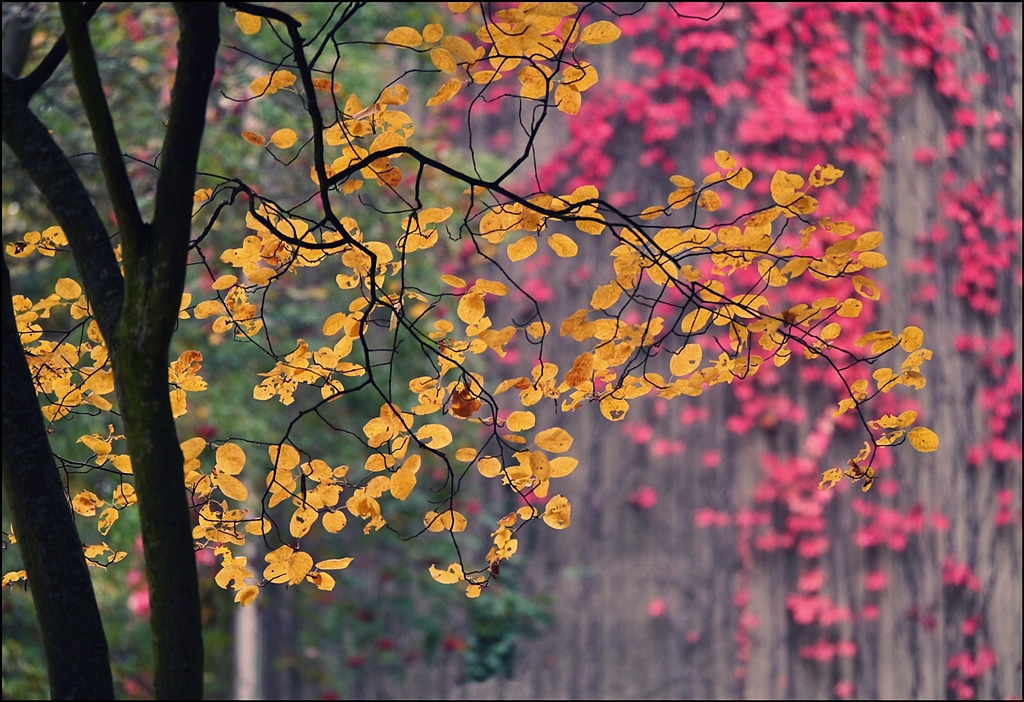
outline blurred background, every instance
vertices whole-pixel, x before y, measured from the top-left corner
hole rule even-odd
[[[555,193],[593,182],[605,198],[627,210],[666,200],[674,173],[698,179],[711,168],[714,150],[725,149],[756,174],[753,186],[722,204],[737,210],[765,195],[775,168],[806,174],[817,163],[833,163],[847,172],[821,210],[865,229],[881,229],[889,267],[876,272],[883,294],[870,328],[922,327],[933,353],[922,392],[877,400],[879,412],[915,408],[942,439],[938,452],[884,451],[877,482],[867,494],[847,483],[819,493],[820,472],[855,454],[862,440],[851,419],[832,417],[838,391],[813,363],[795,362],[694,398],[638,403],[622,423],[609,424],[592,405],[556,419],[572,436],[580,468],[559,487],[573,502],[573,526],[567,530],[527,529],[497,586],[473,602],[431,581],[425,566],[449,557],[442,543],[344,532],[336,540],[357,561],[339,576],[335,592],[266,587],[255,606],[242,610],[213,581],[215,559],[202,551],[209,697],[350,698],[1021,698],[1021,9],[1019,4],[791,4],[612,3],[623,38],[607,47],[586,47],[601,77],[575,117],[557,116],[537,144],[536,179]],[[146,162],[160,146],[156,125],[173,67],[174,15],[157,5],[113,5],[98,12],[94,31],[125,151]],[[139,548],[120,524],[109,541],[131,556],[95,578],[121,695],[127,698],[150,696],[146,589]],[[258,353],[229,344],[209,349],[202,374],[223,389],[205,393],[182,422],[181,437],[272,436],[291,418],[276,402],[240,411],[233,398],[250,396]],[[287,117],[266,100],[246,109],[229,99],[264,71],[235,50],[227,33],[203,171],[258,174],[270,157],[236,136],[244,129],[267,134]],[[609,241],[589,236],[570,264],[539,253],[518,270],[523,287],[559,320],[574,312],[608,267]],[[17,588],[3,591],[3,697],[46,697],[45,674],[28,593]],[[442,117],[416,109],[434,89],[409,78],[421,148],[454,157],[464,152],[467,102],[454,101]],[[52,223],[4,147],[3,243]],[[69,154],[90,151],[67,70],[37,98],[40,112]],[[315,277],[282,289],[275,323],[282,337],[317,334],[327,293]],[[412,59],[373,47],[347,55],[339,79],[366,101]],[[481,158],[499,160],[520,146],[516,108],[497,103],[473,116],[474,147]],[[395,25],[419,27],[448,15],[432,4],[395,4],[364,7],[351,27],[352,37],[379,36]],[[68,260],[9,260],[17,289],[28,296]],[[42,51],[60,30],[55,8],[40,2],[33,17],[33,50]],[[308,428],[306,440],[345,460],[360,460],[342,438]],[[435,266],[458,273],[474,270],[456,242],[439,249]],[[179,350],[208,341],[206,327],[182,325]],[[467,514],[494,502],[487,485],[464,496]],[[531,367],[528,349],[512,349],[505,373]],[[99,182],[97,164],[86,156],[75,160],[91,188]],[[289,7],[310,25],[323,20],[317,5]],[[140,162],[133,175],[144,194],[153,171]],[[3,551],[4,572],[20,567],[15,546]],[[54,451],[74,455],[73,437]],[[385,223],[359,217],[365,232]]]

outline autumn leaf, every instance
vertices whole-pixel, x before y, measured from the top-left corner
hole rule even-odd
[[[297,135],[294,130],[286,128],[275,131],[270,140],[276,147],[284,149],[290,148],[297,141]]]
[[[562,529],[567,528],[570,524],[571,506],[567,498],[561,495],[555,495],[547,503],[542,519],[549,526],[555,529]]]
[[[249,35],[254,35],[260,30],[261,24],[261,18],[258,16],[239,11],[235,12],[235,23],[244,34]]]
[[[913,448],[920,452],[933,452],[938,449],[939,439],[935,432],[925,427],[917,427],[910,430],[907,437]]]
[[[351,564],[354,559],[351,556],[346,558],[330,559],[321,561],[316,564],[316,568],[320,570],[341,570],[346,568]]]
[[[573,442],[571,435],[563,429],[557,427],[553,427],[540,432],[535,436],[534,443],[541,449],[554,453],[563,453],[569,450]]]
[[[432,578],[436,581],[443,584],[452,584],[465,579],[464,573],[461,565],[457,563],[453,563],[445,570],[439,570],[435,565],[431,565],[429,569]]]
[[[579,42],[584,44],[597,45],[613,42],[621,36],[621,30],[611,22],[602,20],[586,26],[581,30]]]
[[[388,32],[385,38],[385,42],[393,45],[410,48],[417,48],[423,41],[422,35],[416,30],[410,27],[398,27]]]
[[[672,357],[670,364],[670,369],[673,375],[683,377],[687,376],[698,368],[702,360],[703,352],[700,344],[688,344],[676,352]]]

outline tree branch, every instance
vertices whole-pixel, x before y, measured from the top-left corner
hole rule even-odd
[[[68,51],[66,36],[62,34],[48,53],[30,74],[20,79],[19,87],[27,102],[52,76],[56,69],[62,62]],[[90,20],[102,3],[98,2],[84,3],[82,12],[85,23]]]
[[[96,319],[105,338],[113,342],[124,299],[124,286],[119,267],[109,240],[109,236],[92,202],[88,192],[63,152],[51,137],[47,128],[28,107],[27,98],[19,91],[17,81],[4,75],[2,97],[2,136],[45,199],[48,208],[66,234]]]
[[[214,74],[216,54],[219,42],[218,6],[213,4],[178,3],[174,6],[179,18],[181,30],[178,45],[178,62],[160,165],[155,202],[152,230],[153,244],[160,259],[171,262],[174,276],[166,281],[171,287],[163,292],[174,297],[174,308],[171,312],[170,327],[177,315],[177,303],[183,288],[191,226],[192,207],[197,166],[205,123],[208,97]]]
[[[103,90],[93,49],[89,35],[83,6],[77,2],[61,2],[60,8],[75,80],[91,128],[104,178],[118,224],[122,232],[139,231],[143,230],[143,222],[124,163],[116,132]]]

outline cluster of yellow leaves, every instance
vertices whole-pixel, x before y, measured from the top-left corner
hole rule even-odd
[[[56,284],[54,293],[36,302],[22,295],[12,296],[16,324],[34,380],[37,391],[53,401],[43,406],[43,412],[48,421],[56,421],[67,416],[77,407],[84,404],[102,411],[110,410],[113,406],[105,396],[114,390],[113,376],[108,367],[107,351],[95,320],[91,319],[90,310],[79,283],[69,278],[60,278]],[[43,338],[43,329],[39,321],[50,318],[54,308],[69,310],[72,319],[86,325],[86,339],[77,345],[65,341],[59,342]]]
[[[208,444],[203,438],[196,437],[181,444],[184,459],[185,482],[195,496],[205,500],[192,536],[201,547],[214,546],[217,554],[222,556],[222,566],[216,577],[219,587],[236,590],[235,601],[247,606],[254,601],[260,588],[270,582],[300,583],[305,578],[325,591],[333,588],[334,580],[323,571],[347,567],[352,559],[332,559],[313,564],[312,558],[306,553],[284,546],[266,555],[268,565],[263,574],[264,581],[256,580],[246,566],[246,558],[233,556],[228,544],[242,546],[247,534],[262,536],[271,530],[269,519],[249,517],[247,509],[232,509],[225,500],[218,501],[210,498],[217,489],[229,500],[244,502],[248,497],[248,489],[240,477],[247,460],[242,446],[227,441],[216,449],[216,465],[210,474],[203,474],[199,457]],[[294,447],[285,444],[268,447],[269,468],[266,479],[270,508],[289,499],[294,508],[288,529],[292,537],[299,540],[306,535],[322,514],[324,529],[334,533],[344,528],[347,520],[338,507],[348,467],[342,466],[332,469],[321,459],[303,462]]]
[[[111,450],[111,440],[125,438],[113,435],[113,426],[106,440],[96,434],[81,436],[78,441],[94,451],[97,465],[102,465],[108,461],[123,474],[132,474],[130,458],[126,455],[112,455]],[[105,537],[119,517],[119,512],[137,502],[134,488],[130,483],[123,482],[113,489],[110,505],[100,513],[97,525],[98,531]],[[96,516],[97,510],[108,503],[89,490],[81,490],[71,500],[71,507],[78,514],[84,517]]]
[[[168,375],[168,381],[174,389],[170,391],[170,400],[173,416],[177,418],[187,413],[186,392],[198,392],[207,389],[207,383],[198,374],[203,358],[199,351],[189,350],[182,352],[177,360],[171,363]]]
[[[885,393],[902,384],[917,390],[925,386],[925,378],[920,372],[921,363],[931,358],[932,352],[921,347],[925,338],[922,330],[914,326],[907,326],[898,337],[893,337],[891,330],[882,330],[866,333],[854,343],[859,347],[870,345],[871,356],[883,354],[898,345],[909,354],[902,366],[901,373],[895,373],[889,368],[882,368],[875,371],[872,376],[877,382],[877,392]],[[872,430],[883,432],[874,440],[875,446],[892,446],[908,441],[915,450],[926,453],[937,451],[940,439],[935,432],[925,427],[908,428],[917,420],[918,414],[915,410],[906,410],[898,415],[886,414],[867,423]],[[863,479],[862,490],[867,491],[871,486],[875,475],[874,468],[862,466],[874,448],[865,441],[865,446],[857,457],[849,462],[850,468],[845,472],[836,467],[824,472],[819,488],[826,489],[833,487],[845,475],[855,482]],[[842,399],[832,416],[839,416],[869,399],[869,381],[861,378],[850,385],[850,397]]]
[[[312,557],[307,553],[295,550],[291,546],[285,545],[268,553],[265,558],[268,564],[263,573],[263,582],[258,581],[247,566],[247,557],[234,557],[229,548],[221,545],[214,550],[216,554],[222,556],[221,569],[215,577],[217,584],[223,589],[232,588],[236,593],[234,601],[246,606],[254,602],[259,592],[260,587],[266,583],[282,583],[294,585],[306,580],[312,583],[322,590],[331,591],[335,585],[335,579],[325,571],[346,569],[353,559],[347,558],[322,560],[314,565]]]
[[[355,377],[364,375],[365,371],[362,366],[342,360],[351,351],[353,337],[347,336],[332,348],[322,347],[313,353],[303,339],[298,340],[299,346],[292,352],[286,356],[284,362],[278,362],[273,370],[259,374],[266,379],[254,388],[253,397],[258,400],[267,400],[277,395],[281,404],[288,405],[294,401],[294,393],[298,386],[303,383],[320,387],[321,395],[324,399],[330,399],[341,395],[345,390],[341,377]]]
[[[7,244],[5,248],[6,253],[14,258],[24,258],[36,252],[47,257],[53,257],[57,249],[68,246],[68,241],[62,229],[56,225],[41,232],[33,231],[27,232],[21,240]]]
[[[467,84],[489,86],[517,69],[520,98],[542,101],[554,89],[554,105],[564,113],[575,114],[579,112],[583,93],[599,81],[596,69],[586,61],[566,60],[567,50],[580,45],[599,45],[616,41],[622,33],[612,22],[603,20],[581,27],[578,7],[573,3],[551,2],[547,3],[520,3],[519,7],[502,9],[494,13],[497,22],[486,21],[475,31],[478,47],[458,36],[445,36],[443,26],[429,23],[420,31],[411,27],[398,27],[389,31],[384,40],[388,44],[427,53],[436,71],[454,76],[441,85],[426,104],[431,107],[448,102]],[[452,12],[461,13],[470,9],[470,3],[448,3]]]
[[[409,90],[399,83],[384,89],[376,101],[365,107],[355,93],[348,96],[344,109],[345,118],[328,127],[324,133],[324,140],[327,146],[342,146],[341,154],[326,166],[326,177],[331,178],[346,171],[341,181],[341,191],[347,195],[362,188],[363,181],[348,171],[371,155],[392,148],[405,146],[415,130],[411,117],[407,113],[392,108],[405,104],[409,97]],[[358,172],[364,179],[376,182],[378,186],[393,188],[399,185],[403,178],[402,170],[391,162],[402,154],[382,156],[359,168]],[[319,185],[319,176],[314,168],[310,177]]]

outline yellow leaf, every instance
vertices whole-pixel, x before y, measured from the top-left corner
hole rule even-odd
[[[417,480],[416,475],[421,463],[421,459],[419,455],[412,455],[392,477],[390,485],[390,491],[393,497],[399,500],[405,500],[415,487]]]
[[[600,403],[600,408],[603,415],[610,421],[620,421],[624,418],[628,411],[629,407],[628,403],[624,400],[609,396],[602,399]]]
[[[580,43],[592,45],[598,45],[613,42],[619,38],[621,34],[621,30],[611,22],[605,20],[601,20],[583,28],[580,35]]]
[[[418,47],[423,41],[422,35],[414,28],[402,26],[392,29],[385,37],[385,42],[389,44],[410,48]]]
[[[750,170],[744,167],[740,169],[734,175],[730,176],[727,182],[733,187],[740,190],[744,190],[751,181],[752,183],[753,176]]]
[[[429,570],[432,578],[436,581],[443,584],[452,584],[460,581],[464,579],[464,575],[462,567],[459,563],[453,563],[445,570],[441,570],[432,565],[430,566]]]
[[[535,436],[534,443],[541,449],[554,453],[563,453],[570,449],[573,442],[572,436],[563,429],[557,427],[553,427],[540,432]]]
[[[341,570],[347,568],[354,559],[351,556],[346,558],[330,559],[321,561],[315,564],[319,570]]]
[[[13,583],[23,580],[27,580],[27,571],[23,569],[16,571],[12,571],[5,574],[2,579],[2,587],[7,587],[13,585]]]
[[[276,147],[284,149],[290,148],[297,140],[297,135],[295,131],[289,128],[286,128],[275,131],[270,140]]]
[[[855,275],[852,279],[854,290],[863,297],[870,300],[879,300],[881,292],[877,285],[869,279],[863,276]]]
[[[515,411],[510,414],[506,420],[506,428],[514,432],[521,432],[532,428],[535,424],[535,415],[529,411]]]
[[[237,276],[230,274],[219,276],[212,284],[212,288],[216,290],[224,290],[234,287],[237,283]],[[195,309],[198,316],[201,305],[208,305],[212,302],[216,307],[216,313],[223,309],[219,300],[203,302]]]
[[[261,26],[261,17],[239,11],[235,13],[235,23],[244,34],[251,35],[258,33]]]
[[[256,599],[259,593],[259,588],[254,585],[248,585],[239,590],[236,594],[234,601],[244,607],[253,603]]]
[[[771,184],[771,193],[775,202],[780,205],[787,206],[793,204],[802,197],[802,193],[796,192],[803,187],[804,181],[802,177],[796,174],[790,174],[778,169],[774,175]]]
[[[536,237],[528,235],[514,243],[507,246],[507,255],[511,261],[516,262],[528,258],[536,251],[537,247]]]
[[[55,285],[55,291],[62,299],[69,300],[76,300],[81,296],[82,292],[81,286],[74,280],[69,278],[60,278]]]
[[[576,357],[570,370],[566,372],[565,379],[565,383],[571,387],[576,388],[580,388],[584,385],[591,382],[593,374],[594,364],[595,357],[593,353],[585,352]]]
[[[246,459],[244,452],[240,447],[233,443],[227,442],[216,450],[216,467],[219,472],[231,475],[237,475],[244,467]],[[205,447],[205,440],[198,437],[203,443]]]
[[[439,41],[442,37],[444,33],[444,30],[442,25],[435,23],[425,25],[422,34],[425,41],[431,43]]]
[[[842,327],[837,323],[830,323],[823,328],[820,335],[820,338],[827,341],[837,338],[842,333]]]
[[[698,199],[698,206],[705,210],[711,212],[715,211],[721,207],[721,199],[719,195],[713,191],[709,190],[703,190]]]
[[[379,104],[383,106],[386,105],[397,106],[405,104],[408,100],[409,96],[408,88],[400,84],[395,84],[383,90],[379,99]]]
[[[479,85],[488,85],[491,83],[496,83],[502,79],[502,75],[496,71],[478,71],[472,75],[473,82]]]
[[[344,329],[349,320],[349,315],[343,312],[339,312],[331,315],[325,321],[322,329],[324,336],[332,336],[340,331]],[[198,315],[198,306],[197,308],[197,317]]]
[[[130,458],[128,455],[111,455],[109,459],[111,464],[113,464],[116,469],[122,473],[127,474],[132,474],[133,470]]]
[[[248,494],[246,486],[239,480],[232,475],[225,473],[219,473],[213,479],[214,483],[226,497],[238,501],[243,501],[247,499]]]
[[[322,518],[322,522],[324,529],[330,533],[339,533],[347,524],[347,518],[343,512],[339,510],[338,511],[325,513]]]
[[[295,511],[291,518],[289,528],[291,536],[297,539],[306,535],[318,519],[318,510],[307,504],[301,504]]]
[[[915,351],[922,345],[924,337],[923,331],[919,328],[915,326],[909,326],[903,329],[901,336],[901,346],[904,351],[909,352]]]
[[[571,506],[567,498],[561,495],[555,495],[547,503],[544,514],[542,518],[547,525],[555,529],[563,529],[571,525]]]
[[[502,472],[502,465],[498,459],[493,457],[484,457],[479,460],[477,464],[478,471],[485,477],[490,478],[496,477],[498,475]]]
[[[478,293],[469,293],[462,296],[457,309],[457,313],[460,319],[467,324],[476,324],[483,315],[485,311],[485,307],[482,294]]]
[[[939,443],[939,438],[936,433],[929,429],[924,427],[916,427],[908,432],[907,437],[913,448],[920,452],[932,452],[937,450]]]
[[[313,84],[314,90],[322,92],[328,92],[337,93],[342,90],[342,85],[339,83],[328,78],[314,78],[312,82]]]
[[[682,320],[681,329],[684,334],[693,334],[702,330],[710,320],[712,316],[712,312],[704,308],[698,308],[688,313]]]
[[[138,499],[134,488],[131,484],[123,483],[113,490],[112,499],[113,503],[116,507],[123,508],[136,503]]]
[[[466,590],[466,594],[467,598],[477,598],[481,594],[482,588],[479,584],[468,584]]]
[[[700,345],[695,343],[691,343],[678,350],[672,357],[670,361],[670,371],[675,376],[684,377],[697,369],[702,361],[702,349]]]
[[[856,261],[866,268],[875,269],[886,267],[888,264],[887,260],[883,254],[872,251],[860,253]]]
[[[194,310],[194,316],[198,319],[204,319],[214,315],[224,313],[224,304],[219,300],[208,300],[199,303]]]
[[[475,287],[480,291],[500,296],[504,296],[508,294],[508,288],[505,284],[495,281],[479,278],[475,281]]]
[[[450,52],[444,48],[440,47],[435,47],[430,50],[430,57],[432,62],[437,69],[445,73],[455,73],[457,69],[457,64],[456,60]]]
[[[848,318],[857,318],[863,308],[863,303],[857,300],[851,298],[844,301],[837,309],[836,314],[841,317]]]
[[[276,468],[278,472],[284,471],[288,471],[296,467],[300,462],[300,457],[296,449],[292,446],[288,444],[277,444],[268,447],[268,454],[272,463]]]
[[[564,113],[572,115],[578,114],[581,106],[581,94],[578,88],[573,84],[562,83],[556,87],[554,96],[556,105],[558,110]]]
[[[872,250],[880,244],[883,240],[883,234],[878,231],[871,231],[863,234],[858,237],[855,242],[855,249],[853,250],[864,252]]]
[[[550,478],[557,478],[564,477],[572,473],[578,465],[578,460],[572,457],[562,456],[550,460]]]
[[[838,179],[844,175],[844,171],[836,168],[830,164],[824,167],[819,164],[814,167],[809,176],[810,183],[816,187],[821,187],[833,184]]]
[[[118,512],[114,507],[109,507],[102,512],[98,521],[97,526],[99,533],[105,536],[107,535],[114,522],[116,522],[119,516]]]
[[[447,50],[463,64],[472,64],[477,60],[476,53],[471,44],[461,37],[455,36],[446,36],[441,41],[441,46]]]
[[[297,78],[294,74],[286,70],[275,70],[270,76],[270,88],[275,91],[282,88],[290,87],[296,82]]]
[[[475,448],[469,447],[464,447],[457,450],[455,454],[456,459],[462,462],[472,462],[476,457],[477,453]]]
[[[594,309],[603,310],[608,308],[615,304],[621,295],[622,288],[616,281],[605,285],[598,286],[592,296],[591,305]]]
[[[305,577],[313,567],[313,562],[312,557],[308,554],[300,551],[292,554],[287,561],[287,572],[290,585],[300,584]]]
[[[540,339],[550,331],[550,324],[546,322],[534,322],[527,326],[527,334],[535,339]]]
[[[83,516],[89,517],[94,516],[96,512],[96,508],[105,503],[96,494],[86,490],[82,490],[72,500],[72,507],[75,512]]]
[[[245,532],[255,535],[263,535],[269,533],[272,526],[270,521],[264,517],[258,520],[247,522],[245,526]]]
[[[211,188],[202,188],[195,191],[193,198],[193,202],[203,202],[210,199],[212,195],[213,191]]]
[[[459,14],[464,12],[471,8],[473,4],[472,2],[448,2],[447,6],[450,11],[455,14]]]
[[[736,168],[737,164],[735,158],[730,155],[728,151],[722,150],[715,151],[714,157],[716,164],[723,169],[731,169]]]
[[[98,456],[109,454],[112,448],[110,443],[100,438],[97,434],[80,436],[76,443],[83,443]]]
[[[822,479],[819,484],[818,488],[821,490],[829,489],[835,486],[842,477],[842,471],[838,468],[831,468],[823,473]]]
[[[241,135],[245,140],[251,144],[258,146],[263,146],[267,141],[261,136],[250,131],[244,131]]]
[[[452,436],[450,431],[446,426],[439,424],[427,424],[420,428],[416,433],[416,437],[425,443],[428,448],[435,449],[440,449],[450,444],[452,440]]]

